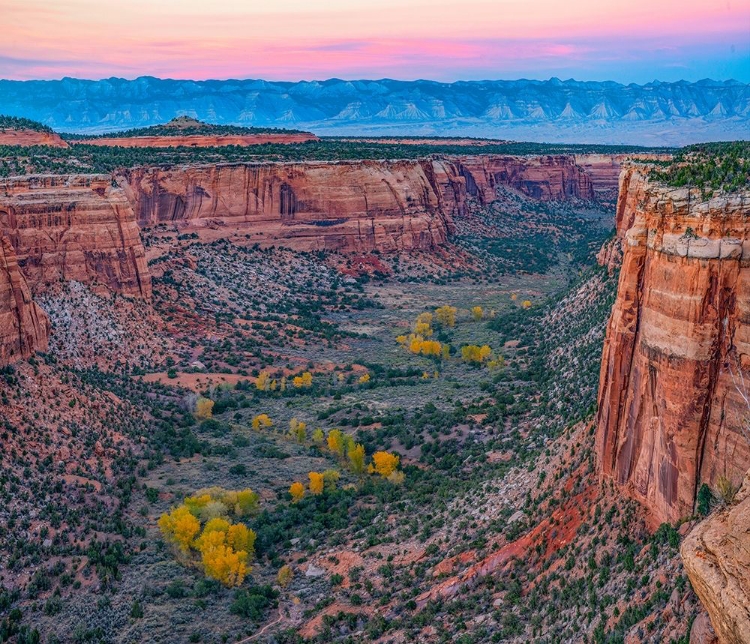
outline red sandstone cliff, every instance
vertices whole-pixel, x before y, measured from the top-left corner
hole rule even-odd
[[[271,133],[267,134],[221,135],[172,135],[121,137],[116,136],[103,138],[72,140],[72,144],[80,144],[100,146],[114,146],[130,148],[137,147],[147,147],[162,148],[183,146],[188,147],[219,147],[232,145],[241,146],[250,146],[270,143],[281,144],[303,143],[310,141],[319,141],[318,137],[310,133],[292,133],[280,134]]]
[[[750,465],[750,444],[743,435],[744,405],[731,377],[741,367],[750,368],[750,223],[750,199],[745,195],[722,196],[703,203],[696,192],[650,184],[642,167],[627,166],[621,176],[617,216],[618,232],[624,252],[617,297],[607,330],[601,369],[596,447],[603,477],[611,478],[650,509],[657,521],[672,521],[692,513],[697,491],[702,482],[714,483],[722,475],[739,482]]]
[[[590,177],[577,165],[574,156],[563,155],[527,157],[483,155],[481,156],[462,157],[457,161],[459,172],[466,180],[466,190],[469,195],[475,196],[485,203],[494,200],[496,189],[500,186],[506,186],[519,191],[533,198],[543,200],[564,200],[570,198],[594,199],[594,189]]]
[[[11,243],[24,274],[34,292],[51,283],[62,280],[74,280],[91,284],[96,288],[106,288],[127,295],[151,297],[151,284],[139,230],[133,211],[122,190],[113,186],[110,175],[46,176],[11,177],[0,181],[0,227]]]
[[[8,238],[0,234],[0,366],[28,357],[36,351],[46,351],[50,328],[48,316],[32,301],[30,290],[19,268],[13,248]]]
[[[445,242],[451,229],[450,212],[453,206],[444,204],[430,162],[408,161],[359,161],[351,162],[268,163],[133,169],[122,174],[123,183],[141,226],[173,222],[187,229],[221,228],[220,236],[237,229],[254,236],[255,241],[285,245],[302,250],[335,250],[359,252],[375,250],[428,249]]]
[[[60,148],[66,148],[70,146],[56,133],[26,129],[4,129],[0,128],[0,145],[15,146],[48,146]]]
[[[172,222],[184,228],[198,230],[222,228],[225,234],[230,230],[256,235],[258,242],[285,244],[301,250],[338,250],[348,252],[407,249],[429,249],[445,242],[453,227],[452,217],[462,214],[467,195],[486,203],[494,199],[498,186],[510,187],[538,199],[593,198],[593,187],[588,177],[569,156],[529,157],[481,156],[417,160],[283,163],[253,163],[165,168],[138,168],[125,171],[118,177],[135,209],[141,227]]]

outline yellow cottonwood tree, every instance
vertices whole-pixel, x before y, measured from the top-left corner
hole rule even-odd
[[[249,488],[237,492],[237,497],[235,507],[235,514],[239,517],[249,515],[257,511],[259,504],[259,496]]]
[[[290,420],[290,434],[294,440],[301,444],[305,442],[307,436],[306,431],[306,423],[300,421],[295,417]]]
[[[482,307],[480,306],[474,306],[471,310],[472,315],[475,321],[480,321],[483,319],[484,315],[484,311]]]
[[[257,536],[255,532],[242,523],[238,523],[230,526],[226,533],[226,542],[236,551],[241,551],[246,553],[251,556],[254,551],[254,544]]]
[[[196,418],[203,420],[210,419],[212,416],[212,412],[214,405],[214,401],[204,397],[199,397],[196,403],[196,409],[195,414]]]
[[[252,428],[257,431],[266,428],[272,427],[273,423],[270,417],[267,414],[263,413],[254,417],[252,421]]]
[[[373,454],[373,461],[369,468],[370,473],[376,473],[384,478],[388,478],[398,467],[400,460],[400,456],[384,451],[378,451]]]
[[[256,388],[260,391],[267,391],[270,386],[270,377],[268,373],[264,371],[261,371],[258,376],[255,383]]]
[[[327,442],[329,450],[339,455],[344,455],[344,435],[340,430],[336,429],[332,429],[328,434],[327,438]]]
[[[239,586],[243,582],[248,570],[247,563],[248,553],[244,551],[237,551],[226,543],[227,532],[213,531],[201,536],[199,547],[205,574],[219,581],[227,587]]]
[[[455,327],[457,308],[452,306],[446,305],[436,308],[435,316],[437,320],[442,326]]]
[[[293,571],[290,565],[287,564],[281,567],[278,572],[277,577],[277,581],[280,587],[285,588],[292,581],[293,577]]]
[[[309,479],[309,488],[311,493],[315,495],[323,494],[324,488],[324,478],[322,473],[310,471],[308,475]]]
[[[178,507],[168,514],[166,513],[161,516],[158,522],[159,527],[165,539],[166,540],[176,544],[183,552],[188,552],[200,530],[200,522],[190,511],[185,505]]]
[[[305,493],[305,489],[303,484],[299,482],[295,482],[289,487],[289,492],[292,498],[292,501],[296,503],[303,498]]]
[[[295,376],[292,381],[295,388],[308,388],[312,386],[313,376],[309,371],[305,371],[301,376]]]
[[[325,486],[328,491],[332,491],[336,489],[336,485],[340,478],[340,473],[335,470],[330,469],[323,472],[323,477],[325,484]]]
[[[350,468],[353,473],[360,475],[364,473],[365,469],[365,449],[363,445],[359,444],[354,444],[348,449],[347,454]]]

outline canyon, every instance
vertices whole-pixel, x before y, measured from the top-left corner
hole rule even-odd
[[[434,249],[448,240],[455,217],[463,215],[467,198],[475,198],[484,204],[493,200],[496,188],[504,184],[540,201],[594,197],[592,182],[570,156],[522,157],[481,156],[408,161],[379,161],[231,164],[161,168],[153,167],[127,169],[113,175],[35,175],[0,180],[0,226],[8,259],[0,287],[14,296],[4,298],[0,313],[8,319],[3,325],[2,363],[45,347],[43,315],[31,302],[28,293],[36,294],[63,280],[90,284],[96,292],[110,292],[147,299],[151,298],[151,280],[140,230],[166,224],[184,234],[196,233],[202,241],[230,238],[239,243],[283,246],[303,251],[322,250],[358,253]]]

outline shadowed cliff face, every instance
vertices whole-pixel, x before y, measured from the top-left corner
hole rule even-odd
[[[10,178],[0,182],[0,228],[9,238],[24,274],[34,293],[59,280],[75,280],[123,294],[150,298],[151,284],[140,234],[132,209],[120,188],[113,188],[110,175],[80,175],[76,176],[35,176]]]
[[[48,317],[32,300],[30,290],[18,266],[14,250],[8,238],[0,234],[0,366],[28,357],[36,351],[43,351],[47,349],[50,326]]]
[[[602,472],[648,506],[657,521],[672,521],[692,513],[697,491],[703,481],[713,485],[721,475],[738,482],[750,465],[750,446],[743,433],[744,402],[733,384],[740,367],[750,367],[750,301],[748,220],[750,199],[745,195],[722,196],[703,203],[697,193],[651,185],[642,170],[632,165],[622,171],[616,223],[624,254],[617,296],[607,331],[601,369],[596,447]]]

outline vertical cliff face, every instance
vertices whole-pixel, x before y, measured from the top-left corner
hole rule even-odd
[[[575,156],[562,155],[531,157],[520,157],[487,155],[483,156],[463,157],[457,162],[459,174],[465,178],[467,193],[478,198],[485,204],[493,200],[498,186],[506,186],[519,191],[535,199],[544,200],[563,200],[571,198],[594,199],[594,189],[590,177],[576,162]]]
[[[140,168],[126,171],[121,178],[141,226],[168,223],[197,228],[212,226],[239,228],[258,237],[258,241],[280,243],[300,250],[387,251],[402,249],[429,249],[445,242],[452,225],[435,188],[432,165],[417,161],[379,162],[375,160],[337,163],[272,163],[193,166],[166,169],[156,168]]]
[[[452,217],[463,214],[466,197],[473,197],[485,204],[495,199],[497,187],[506,186],[540,200],[594,197],[592,182],[571,156],[519,157],[489,155],[421,160],[235,164],[165,168],[140,168],[124,171],[119,178],[142,226],[169,223],[196,229],[219,226],[245,230],[266,242],[281,243],[301,250],[386,251],[401,249],[429,249],[445,242],[453,228]]]
[[[14,250],[8,238],[0,234],[0,366],[28,357],[37,351],[47,350],[50,327],[47,315],[32,301],[31,292],[18,266]]]
[[[0,228],[11,242],[22,270],[34,292],[59,280],[75,280],[128,295],[151,297],[151,285],[139,229],[133,211],[122,190],[112,186],[110,175],[79,175],[75,176],[38,176],[9,178],[0,182]]]
[[[596,447],[603,476],[611,478],[650,509],[657,521],[672,521],[692,513],[697,491],[702,482],[714,483],[721,475],[738,482],[750,465],[750,444],[744,435],[745,403],[734,385],[740,369],[750,368],[750,240],[748,235],[750,200],[746,195],[721,196],[704,202],[697,193],[650,184],[644,171],[632,165],[622,171],[617,216],[618,230],[624,254],[617,296],[607,331],[601,369]]]

